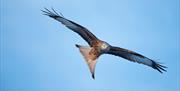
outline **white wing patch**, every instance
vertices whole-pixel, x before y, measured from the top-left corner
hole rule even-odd
[[[135,62],[143,64],[150,66],[152,66],[153,62],[149,59],[145,57],[144,58],[142,57],[131,54],[129,54],[129,58],[133,60]]]

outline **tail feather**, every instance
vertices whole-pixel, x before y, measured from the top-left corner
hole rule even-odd
[[[87,64],[89,68],[92,75],[92,78],[95,79],[94,73],[95,75],[95,68],[97,60],[96,62],[96,59],[98,58],[94,58],[95,56],[90,54],[89,52],[93,49],[91,47],[78,45],[77,44],[75,45],[78,49],[79,48],[80,51],[86,61]]]
[[[78,49],[80,46],[81,45],[75,44],[75,45]]]

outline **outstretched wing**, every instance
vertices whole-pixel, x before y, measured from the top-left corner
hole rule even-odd
[[[111,54],[117,56],[119,56],[128,60],[134,62],[140,63],[151,67],[157,70],[161,73],[163,72],[161,71],[167,71],[163,68],[167,68],[167,67],[160,64],[159,63],[152,60],[142,55],[132,51],[125,49],[117,47],[115,47],[111,46],[109,52],[108,50],[107,54]]]
[[[90,32],[84,27],[72,21],[67,19],[60,15],[53,9],[51,10],[53,11],[51,11],[46,8],[44,8],[46,9],[41,11],[45,13],[43,14],[46,15],[60,22],[68,28],[77,33],[85,40],[87,41],[90,46],[92,46],[94,42],[92,42],[98,40],[97,37]]]

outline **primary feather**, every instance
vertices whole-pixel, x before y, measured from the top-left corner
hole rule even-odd
[[[126,59],[130,61],[135,62],[149,66],[157,70],[161,73],[163,72],[161,71],[167,71],[163,68],[168,68],[164,66],[163,66],[157,62],[146,57],[142,55],[132,51],[125,49],[117,47],[115,47],[111,46],[109,51],[105,53],[115,55]]]
[[[53,9],[51,10],[53,11],[51,11],[46,8],[44,8],[46,9],[41,11],[45,13],[43,14],[46,15],[60,22],[68,28],[77,33],[86,41],[87,41],[90,46],[94,45],[93,44],[93,41],[96,41],[98,38],[89,31],[89,30],[82,26],[72,21],[67,19],[60,15]]]

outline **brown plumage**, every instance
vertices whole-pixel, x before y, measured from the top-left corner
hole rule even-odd
[[[77,45],[76,43],[76,47],[79,48],[79,49],[81,53],[85,59],[92,75],[93,79],[95,79],[94,72],[95,74],[95,68],[98,57],[103,54],[110,54],[121,57],[130,61],[135,62],[146,65],[153,68],[154,69],[158,70],[161,74],[162,72],[167,70],[163,69],[168,67],[164,66],[157,62],[142,55],[137,53],[123,48],[117,47],[112,46],[104,41],[103,41],[99,39],[89,31],[89,30],[82,26],[72,21],[65,18],[61,15],[59,15],[53,8],[52,11],[51,11],[45,8],[46,9],[41,11],[45,13],[43,14],[46,15],[60,22],[68,28],[80,35],[89,45],[90,46],[85,46]]]

